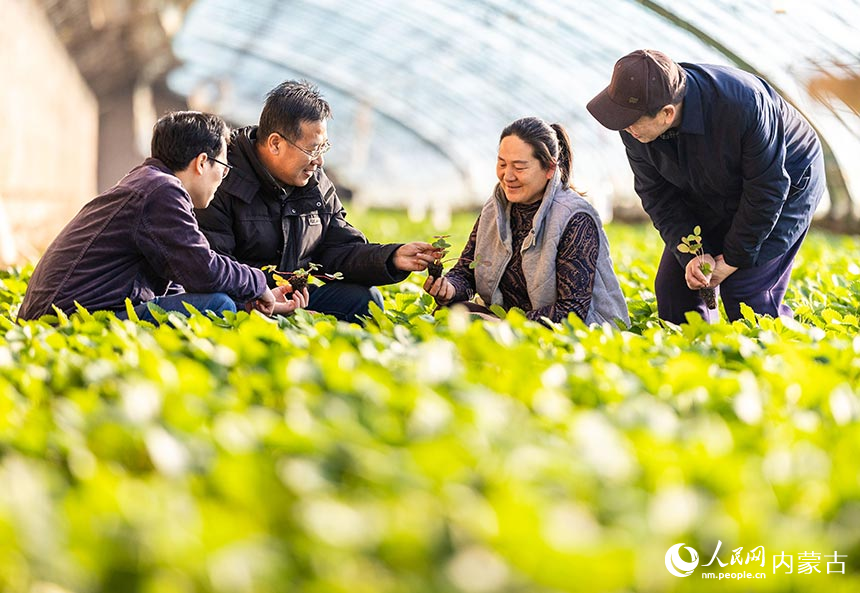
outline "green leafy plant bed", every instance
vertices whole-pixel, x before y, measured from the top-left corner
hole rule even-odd
[[[632,313],[632,329],[586,328],[574,317],[549,329],[512,311],[501,323],[485,323],[453,308],[430,315],[434,300],[420,290],[422,275],[384,290],[386,312],[377,310],[363,327],[304,312],[274,322],[257,314],[166,316],[158,327],[95,312],[20,324],[13,320],[31,269],[0,272],[0,591],[14,593],[216,592],[391,593],[754,591],[856,591],[860,586],[860,399],[860,267],[860,240],[811,234],[800,253],[787,302],[797,311],[795,321],[755,317],[709,325],[692,316],[683,326],[667,326],[656,319],[652,283],[659,251],[654,229],[609,226],[612,255]],[[380,215],[355,222],[373,241],[408,241],[405,219]],[[697,550],[698,563],[689,577],[676,577],[666,568],[674,545]],[[469,215],[451,229],[452,248],[461,249],[475,216]],[[800,554],[818,554],[818,573],[800,574]],[[774,569],[773,555],[793,556],[793,574]],[[763,545],[765,566],[745,558]],[[727,577],[742,572],[767,574],[763,579]],[[720,541],[717,561],[706,567]]]

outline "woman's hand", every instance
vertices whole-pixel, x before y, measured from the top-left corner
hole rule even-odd
[[[445,277],[435,278],[429,275],[423,286],[425,291],[435,298],[438,305],[447,305],[455,296],[455,288]]]

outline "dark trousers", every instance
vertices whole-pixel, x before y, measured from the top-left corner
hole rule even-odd
[[[788,285],[795,257],[805,234],[784,254],[753,268],[739,269],[722,282],[717,290],[730,322],[741,318],[740,303],[745,303],[757,313],[774,317],[781,316],[792,317],[792,310],[782,302]],[[664,250],[655,279],[655,293],[657,298],[658,314],[661,319],[678,324],[686,322],[685,312],[696,311],[709,323],[718,319],[718,312],[709,310],[697,292],[687,287],[683,268],[674,255],[674,249],[667,246]]]
[[[383,308],[383,300],[380,291],[375,287],[370,287],[357,284],[334,281],[320,286],[309,286],[310,299],[308,306],[309,310],[332,315],[338,319],[349,322],[358,322],[358,316],[369,316],[369,303],[374,302],[378,307]]]

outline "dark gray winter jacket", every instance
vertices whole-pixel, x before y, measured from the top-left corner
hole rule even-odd
[[[195,210],[200,226],[215,251],[254,267],[274,265],[281,271],[288,272],[307,266],[308,262],[321,264],[325,273],[342,272],[345,281],[368,285],[391,284],[405,279],[409,273],[397,270],[390,261],[400,244],[369,244],[361,232],[345,221],[346,213],[336,193],[335,188],[322,169],[318,169],[305,187],[284,186],[276,181],[258,159],[255,149],[256,125],[234,131],[228,153],[228,159],[233,168],[218,190],[212,203],[204,210]]]

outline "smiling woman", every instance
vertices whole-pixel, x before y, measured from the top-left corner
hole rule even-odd
[[[546,169],[533,155],[533,150],[530,145],[515,135],[504,137],[500,143],[497,164],[497,176],[501,187],[508,201],[512,203],[529,204],[535,203],[541,199],[548,182],[552,178],[556,168],[555,163]]]
[[[572,170],[572,152],[567,131],[559,124],[549,124],[538,118],[530,117],[515,121],[501,132],[496,169],[498,183],[492,197],[486,203],[458,262],[446,276],[439,278],[428,277],[423,288],[442,305],[469,301],[477,294],[484,304],[523,309],[529,319],[558,322],[573,313],[587,323],[629,323],[626,305],[613,269],[606,238],[597,212],[570,185]],[[466,305],[481,315],[491,314],[489,309]],[[469,262],[482,262],[478,267]]]

